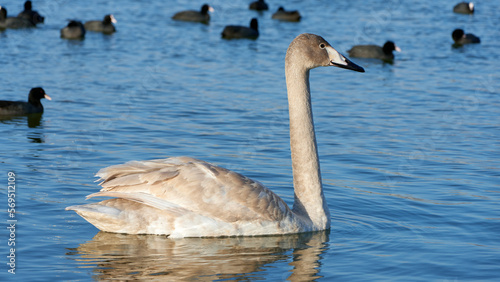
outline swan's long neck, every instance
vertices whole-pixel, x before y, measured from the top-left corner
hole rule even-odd
[[[330,216],[327,204],[323,194],[319,160],[315,135],[311,103],[309,80],[309,69],[299,64],[294,64],[294,58],[287,58],[285,65],[286,80],[288,95],[289,107],[291,151],[295,197],[293,211],[297,214],[307,218],[312,221],[313,225],[319,229],[330,228]]]

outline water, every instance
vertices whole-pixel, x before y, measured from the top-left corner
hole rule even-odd
[[[453,14],[449,0],[425,3],[394,1],[288,1],[284,8],[300,10],[304,19],[299,23],[287,23],[270,20],[272,12],[257,13],[246,9],[249,1],[215,1],[211,25],[174,22],[169,17],[176,11],[201,6],[202,2],[182,1],[92,1],[79,3],[72,1],[34,1],[34,5],[46,18],[46,23],[35,30],[0,31],[1,99],[25,100],[30,87],[42,86],[54,100],[43,102],[46,110],[43,116],[14,118],[0,121],[2,211],[7,209],[7,172],[14,172],[16,189],[16,275],[7,272],[9,230],[1,228],[1,281],[26,281],[140,279],[163,281],[189,280],[350,281],[482,281],[500,277],[500,193],[500,135],[499,8],[495,1],[478,1],[475,16]],[[128,161],[186,155],[212,162],[259,180],[291,204],[293,199],[283,58],[290,41],[301,32],[319,33],[344,54],[353,44],[382,44],[390,38],[402,49],[393,65],[354,58],[367,72],[363,74],[332,68],[313,69],[311,76],[315,119],[325,192],[332,215],[331,232],[275,237],[196,239],[173,240],[158,236],[133,236],[101,233],[65,206],[84,203],[85,196],[99,190],[93,175],[103,167]],[[72,42],[58,38],[67,18],[98,19],[111,12],[116,16],[118,32],[111,36],[89,33],[84,41]],[[222,41],[219,36],[225,24],[247,24],[254,15],[260,20],[261,34],[259,40]],[[480,45],[452,48],[451,32],[458,26],[481,37]],[[12,16],[22,8],[18,1],[2,3]],[[7,226],[8,213],[3,212],[2,226]],[[270,2],[273,12],[279,3]]]

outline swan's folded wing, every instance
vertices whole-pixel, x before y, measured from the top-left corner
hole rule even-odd
[[[288,216],[290,210],[284,201],[271,191],[259,183],[232,171],[195,159],[187,157],[179,157],[175,158],[145,161],[134,161],[101,169],[97,174],[101,179],[102,192],[121,192],[117,196],[125,198],[122,193],[145,193],[167,202],[176,207],[188,210],[197,214],[228,222],[261,220],[279,221]],[[152,204],[154,201],[148,200]]]
[[[129,200],[145,205],[161,210],[170,212],[172,214],[179,216],[184,215],[190,212],[190,211],[172,203],[161,199],[152,195],[140,192],[134,193],[127,193],[119,192],[105,191],[92,194],[87,196],[87,198],[98,197],[112,197],[124,199]]]

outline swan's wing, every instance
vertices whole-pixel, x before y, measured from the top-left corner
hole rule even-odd
[[[141,192],[131,193],[115,192],[109,191],[105,191],[92,194],[87,196],[87,198],[98,197],[112,197],[124,199],[132,201],[152,207],[161,210],[168,212],[173,215],[178,216],[184,215],[190,212],[190,211],[170,202],[161,199],[152,195]]]
[[[199,160],[187,157],[172,158],[144,161],[132,161],[124,164],[111,166],[100,170],[97,174],[101,179],[101,192],[90,196],[111,196],[133,200],[154,207],[170,211],[174,213],[191,212],[210,218],[226,222],[249,221],[260,220],[279,221],[285,218],[291,211],[283,200],[261,184],[237,173]]]

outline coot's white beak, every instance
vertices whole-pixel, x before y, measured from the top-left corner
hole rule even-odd
[[[44,93],[44,98],[48,100],[52,100],[52,99],[49,95],[45,94]]]
[[[400,52],[401,52],[401,51],[400,47],[396,46],[395,47],[395,51]]]
[[[110,15],[111,21],[113,23],[117,23],[117,21],[113,15]]]

